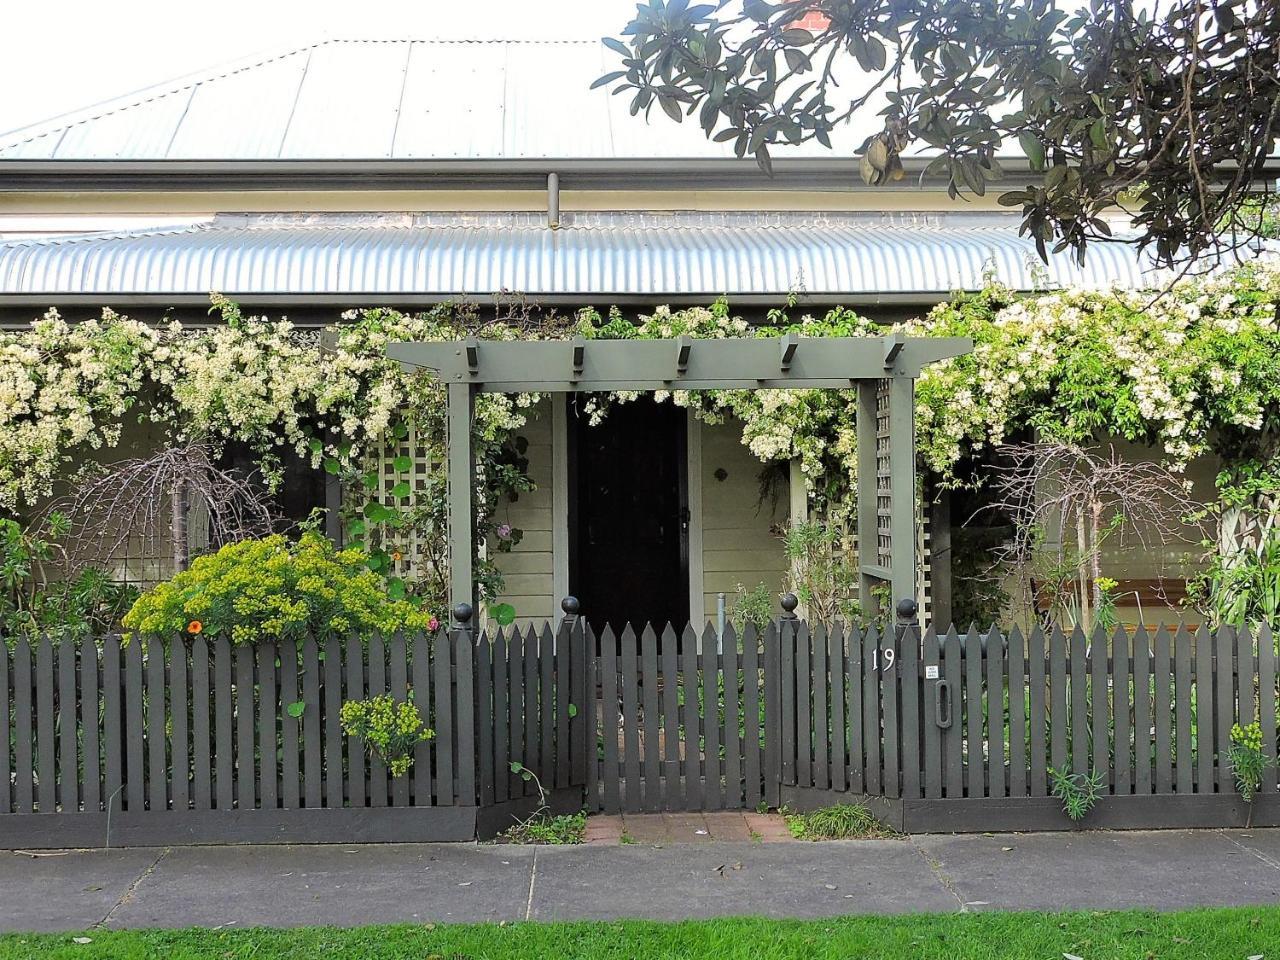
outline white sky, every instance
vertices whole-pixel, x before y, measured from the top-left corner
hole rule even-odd
[[[304,0],[221,0],[197,3],[163,0],[0,0],[0,133],[246,55],[301,46],[325,37],[372,39],[396,38],[545,39],[594,38],[617,33],[630,18],[636,0]]]

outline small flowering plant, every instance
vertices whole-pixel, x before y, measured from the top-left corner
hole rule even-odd
[[[417,706],[409,701],[396,702],[390,695],[380,695],[368,699],[347,701],[341,706],[340,721],[345,734],[362,740],[367,751],[385,762],[392,777],[400,777],[406,775],[414,761],[414,750],[417,744],[434,738],[434,731],[426,727]]]
[[[1237,723],[1232,727],[1230,735],[1231,745],[1228,750],[1228,758],[1241,796],[1247,803],[1251,803],[1261,786],[1262,775],[1273,761],[1265,755],[1262,748],[1263,738],[1259,722],[1254,722],[1243,726]]]

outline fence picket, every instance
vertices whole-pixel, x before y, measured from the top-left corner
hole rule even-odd
[[[37,799],[40,813],[56,813],[57,772],[56,767],[56,736],[54,647],[48,635],[42,635],[37,643],[36,656],[36,720],[37,752]]]
[[[926,630],[923,637],[922,726],[924,786],[924,796],[929,799],[940,799],[942,795],[942,761],[941,757],[942,729],[938,724],[942,707],[941,694],[943,680],[940,665],[940,641],[932,624]]]
[[[540,668],[539,688],[541,708],[541,739],[540,750],[543,764],[546,769],[547,782],[555,782],[556,776],[554,706],[555,701],[554,688],[554,651],[555,639],[550,623],[544,623],[539,634],[538,645],[538,656]]]
[[[143,664],[141,644],[136,639],[124,649],[125,709],[125,766],[124,771],[126,810],[139,814],[145,810],[146,780],[145,749],[145,727],[143,685]],[[221,685],[226,688],[229,696],[230,685],[229,680]],[[231,751],[228,743],[226,753],[230,756]]]
[[[236,804],[240,810],[254,810],[257,804],[255,756],[255,736],[254,659],[252,647],[242,644],[234,647],[236,742]]]
[[[1006,682],[1005,678],[1006,670],[1004,645],[1001,633],[993,625],[987,635],[986,659],[987,733],[987,775],[988,795],[996,798],[1008,796],[1008,792],[1005,765],[1005,743],[1003,709]]]
[[[340,715],[342,700],[342,641],[332,636],[327,640],[323,656],[323,704],[324,750],[322,783],[323,805],[332,808],[340,808],[344,805],[343,784],[343,734]],[[266,697],[266,687],[260,661],[259,681],[262,697]],[[263,784],[265,789],[266,773],[266,756],[261,761],[264,767]],[[263,807],[267,806],[264,796]]]
[[[974,798],[987,796],[983,744],[983,659],[981,638],[975,625],[971,623],[964,639],[963,652],[965,668],[964,715],[966,719],[966,795]]]
[[[1237,637],[1236,674],[1237,684],[1237,721],[1243,726],[1255,722],[1258,718],[1256,710],[1256,693],[1254,682],[1256,673],[1253,636],[1247,623],[1239,629]]]
[[[1067,737],[1069,723],[1066,674],[1067,666],[1067,645],[1065,636],[1059,627],[1053,626],[1049,640],[1048,670],[1049,676],[1049,695],[1050,767],[1062,771],[1068,764]]]
[[[14,811],[20,813],[34,813],[34,800],[33,727],[32,722],[34,716],[32,662],[30,645],[25,637],[20,636],[13,647],[13,696],[15,755],[15,768]]]
[[[80,808],[79,787],[80,763],[78,743],[76,641],[65,638],[59,645],[57,654],[59,695],[58,700],[58,805],[63,812],[78,812]]]
[[[854,793],[863,793],[865,788],[865,745],[867,733],[864,723],[864,717],[862,705],[863,691],[862,673],[864,637],[857,627],[849,625],[845,663],[845,687],[847,699],[847,721],[849,729],[849,790]]]
[[[186,812],[189,808],[190,778],[189,711],[187,653],[185,642],[180,638],[169,645],[169,688],[171,737],[170,741],[171,755],[170,794],[172,810]],[[89,686],[89,665],[96,662],[96,651],[90,647],[87,658],[82,650],[82,696],[88,704],[88,689],[94,689],[91,699],[95,722],[85,726],[86,784],[90,775],[96,781],[96,726],[97,696],[96,689]],[[91,802],[86,795],[86,809],[98,809],[96,798]],[[89,774],[90,754],[92,750],[95,773]],[[90,747],[89,736],[91,732],[95,733],[95,743]]]
[[[683,753],[684,783],[684,804],[675,809],[698,810],[704,809],[704,789],[700,765],[701,751],[699,747],[703,740],[703,725],[702,710],[704,703],[698,661],[698,637],[691,624],[686,626],[682,635],[681,652],[680,656],[684,688],[684,704],[680,711],[682,725],[677,730],[677,763]],[[667,736],[670,746],[670,732]]]
[[[777,623],[771,622],[766,626],[763,638],[763,652],[764,656],[763,673],[765,687],[764,760],[763,787],[765,804],[773,809],[780,805],[780,786],[782,781],[780,728],[781,714],[780,698],[781,648]]]
[[[624,625],[621,636],[620,666],[623,734],[623,757],[625,782],[620,801],[624,812],[639,812],[647,807],[649,797],[642,796],[641,789],[642,779],[640,773],[641,767],[640,654],[637,644],[637,636],[630,623]],[[648,701],[646,701],[644,718],[647,726],[648,716]],[[650,785],[655,782],[655,778],[647,781]]]
[[[526,632],[521,667],[523,671],[524,725],[524,743],[523,750],[526,766],[542,778],[551,770],[541,754],[541,718],[538,662],[539,656],[539,639],[535,626],[531,623]],[[583,704],[578,708],[591,718],[593,729],[595,715],[591,705]]]
[[[658,660],[658,638],[651,625],[646,624],[640,636],[640,679],[643,695],[643,748],[644,786],[643,809],[650,812],[662,810],[660,724]]]
[[[320,726],[319,655],[315,636],[307,635],[302,647],[302,681],[304,708],[300,722],[303,760],[304,802],[308,807],[319,806],[321,801],[321,759],[322,731]],[[397,632],[371,649],[370,683],[376,686],[376,692],[389,694],[394,702],[399,703],[407,699],[407,678],[406,643],[402,633]],[[385,763],[381,762],[373,767],[377,791],[375,805],[408,806],[408,777],[392,777]],[[380,676],[385,652],[386,674]]]
[[[210,666],[208,645],[203,636],[197,635],[192,643],[191,662],[192,760],[193,808],[201,812],[212,808],[212,784]],[[108,803],[120,784],[118,759],[113,776],[112,757],[119,758],[119,647],[114,642],[104,647],[104,694],[105,712],[104,735],[106,742],[107,775],[104,786]]]
[[[366,748],[362,741],[354,736],[348,736],[346,746],[348,762],[347,777],[347,795],[349,804],[356,809],[368,806],[368,786],[366,778]],[[365,644],[354,635],[347,640],[344,664],[346,683],[344,693],[346,700],[363,700],[366,695],[364,662]]]
[[[1269,626],[1264,623],[1259,630],[1257,644],[1260,724],[1263,735],[1263,751],[1269,762],[1263,771],[1262,792],[1273,793],[1277,788],[1276,755],[1277,732],[1276,713],[1276,664],[1274,640]]]
[[[1071,736],[1071,769],[1074,774],[1089,775],[1091,763],[1088,741],[1087,656],[1088,639],[1080,626],[1072,631],[1069,643],[1069,671],[1068,684],[1070,704]]]
[[[882,745],[878,667],[880,642],[877,628],[873,625],[868,628],[863,638],[862,668],[863,672],[863,728],[865,752],[865,790],[871,794],[879,794],[881,790],[881,749]]]
[[[572,621],[566,616],[559,626],[556,637],[555,662],[556,772],[555,784],[561,788],[569,786],[571,776],[571,744],[569,706],[572,699],[572,680],[570,664],[572,641]],[[514,743],[510,749],[515,750]]]
[[[1046,649],[1044,631],[1037,624],[1027,638],[1028,654],[1028,715],[1029,791],[1032,796],[1043,797],[1048,793],[1048,755],[1047,751],[1048,729],[1048,715],[1046,711]]]
[[[1192,673],[1191,669],[1192,639],[1184,624],[1180,625],[1174,637],[1175,687],[1176,709],[1175,725],[1176,731],[1176,789],[1179,794],[1191,794],[1195,778],[1192,745],[1193,719],[1191,706],[1192,702]]]
[[[882,788],[888,798],[899,798],[901,790],[900,726],[899,711],[899,679],[902,669],[898,661],[898,636],[893,626],[886,626],[882,634],[878,660],[879,665],[877,685],[881,703],[882,723],[881,731],[882,743]],[[891,649],[894,655],[891,662],[886,653]]]
[[[701,747],[695,738],[686,745],[686,756],[693,755],[696,775],[697,757],[702,756],[704,784],[703,788],[704,800],[703,806],[707,811],[724,809],[724,800],[720,766],[722,699],[719,677],[719,637],[711,625],[707,623],[698,652],[698,661],[702,695],[701,721],[705,748]]]
[[[380,634],[374,633],[368,644],[368,694],[370,698],[389,694],[386,664],[386,642]],[[370,807],[386,807],[390,801],[388,769],[384,759],[371,751],[367,756],[368,763]],[[299,736],[304,735],[299,721],[286,726],[292,726],[299,731]],[[295,746],[295,764],[297,759]]]
[[[278,647],[274,642],[266,641],[256,645],[258,688],[258,726],[257,734],[259,806],[264,810],[274,810],[279,807],[280,789],[280,778],[278,744],[280,708],[277,689],[277,661],[279,656]],[[340,656],[335,653],[334,659],[340,661]]]
[[[723,652],[723,678],[724,700],[722,739],[724,746],[724,806],[738,810],[743,804],[742,761],[743,745],[740,725],[742,706],[742,688],[740,684],[740,663],[737,634],[732,623],[727,621],[723,635],[720,639],[720,647]]]
[[[88,813],[98,813],[102,805],[101,701],[101,673],[97,659],[99,652],[98,644],[85,644],[81,651],[81,719],[84,741],[84,810]],[[4,763],[0,763],[0,811],[9,800],[9,772]],[[9,711],[5,709],[5,717],[0,718],[0,753],[6,761],[9,757],[9,731],[5,729]],[[186,749],[187,716],[185,707],[180,727],[175,717],[174,738],[182,731],[184,751]],[[0,697],[9,691],[4,676],[4,652],[0,652]],[[187,753],[182,753],[183,777],[187,776]],[[187,794],[183,792],[182,810],[187,810]],[[183,651],[184,647],[178,643],[178,649]],[[186,790],[186,779],[182,790]]]
[[[1112,643],[1112,715],[1114,723],[1114,794],[1127,795],[1131,793],[1133,784],[1131,715],[1129,678],[1130,662],[1130,637],[1128,631],[1122,628],[1116,630]]]
[[[1171,694],[1170,649],[1170,638],[1167,629],[1161,625],[1154,636],[1152,673],[1153,685],[1153,716],[1155,731],[1154,788],[1157,794],[1170,794],[1173,788],[1171,718],[1174,707]]]
[[[762,756],[760,738],[761,734],[759,721],[762,696],[759,649],[760,639],[756,626],[750,622],[744,626],[742,641],[743,707],[743,741],[744,751],[743,766],[744,786],[743,795],[745,808],[749,810],[757,808],[763,796],[761,764]]]
[[[943,647],[942,677],[947,683],[949,703],[945,705],[944,719],[948,722],[942,734],[942,755],[945,772],[945,789],[947,798],[956,799],[964,797],[966,781],[964,769],[963,744],[963,708],[962,664],[960,640],[953,624],[948,630]]]
[[[1153,726],[1152,721],[1151,650],[1149,638],[1144,627],[1140,624],[1133,638],[1134,730],[1134,790],[1136,794],[1145,796],[1153,792],[1152,763]]]
[[[482,805],[494,803],[493,740],[492,647],[483,631],[475,649],[477,681],[477,725],[479,729],[482,785],[480,797]],[[415,702],[425,725],[435,733],[435,723],[432,704],[434,694],[430,658],[430,650],[439,640],[441,632],[421,634],[416,638],[412,655],[411,676]],[[415,747],[412,773],[414,806],[431,807],[435,800],[435,786],[433,780],[434,738],[419,740]]]
[[[508,748],[512,763],[517,763],[530,768],[531,758],[527,757],[524,735],[524,675],[523,668],[526,656],[527,636],[518,626],[513,626],[508,642],[507,693]],[[521,775],[508,770],[507,775],[510,780],[510,795],[514,797],[528,795],[533,789],[532,782],[526,782]]]
[[[1214,734],[1216,792],[1223,793],[1234,790],[1234,779],[1227,761],[1227,755],[1230,745],[1230,730],[1235,720],[1235,708],[1234,659],[1236,635],[1234,628],[1224,626],[1215,634],[1214,649],[1215,656],[1214,663],[1216,721]]]
[[[1019,627],[1015,624],[1009,633],[1008,644],[1009,762],[1009,796],[1014,797],[1024,797],[1028,795],[1029,787],[1027,747],[1027,708],[1026,648],[1025,641]]]
[[[148,808],[154,812],[168,810],[168,762],[166,746],[167,736],[165,665],[163,646],[159,643],[151,643],[145,654],[145,682],[147,701],[147,725],[146,730],[148,765],[147,788]]]
[[[845,707],[844,625],[837,620],[828,631],[827,664],[830,688],[830,743],[831,747],[830,770],[831,788],[838,793],[848,789],[848,764],[847,723]]]
[[[298,664],[298,649],[295,641],[285,641],[278,645],[279,671],[278,683],[280,706],[279,718],[280,734],[281,806],[288,811],[302,807],[302,796],[300,778],[300,719],[293,715],[297,709],[294,705],[299,701]],[[369,694],[381,693],[382,689],[374,690],[371,685]],[[374,655],[370,652],[371,668]],[[372,652],[374,641],[370,641],[370,648]]]
[[[600,715],[603,755],[603,777],[601,807],[605,813],[616,814],[621,810],[619,775],[619,718],[620,714],[618,686],[618,649],[617,640],[610,626],[606,623],[600,635],[601,676]],[[595,797],[589,799],[594,803]]]
[[[1108,637],[1105,629],[1100,625],[1095,628],[1088,652],[1090,675],[1090,692],[1092,720],[1091,740],[1093,745],[1091,767],[1095,775],[1101,775],[1106,781],[1106,790],[1111,791],[1114,774],[1111,767],[1108,674]],[[1123,632],[1123,627],[1117,627],[1117,632]]]
[[[1212,637],[1203,623],[1196,634],[1195,655],[1195,675],[1198,769],[1197,773],[1196,794],[1211,794],[1215,792],[1215,778],[1214,773],[1215,755],[1214,734],[1213,665]]]
[[[492,715],[494,750],[493,770],[496,802],[506,802],[511,795],[512,778],[510,773],[511,753],[509,745],[509,693],[508,670],[513,659],[509,653],[506,628],[499,626],[493,644],[493,710]]]
[[[338,716],[342,699],[338,674],[329,664],[330,658],[340,661],[342,657],[342,642],[335,635],[327,638],[322,651],[313,634],[302,641],[302,700],[306,705],[302,709],[302,800],[313,809],[325,804],[326,778],[332,778],[339,791],[338,806],[342,806],[342,723]],[[399,672],[393,654],[392,671],[398,682],[394,690],[397,700],[404,700],[404,637],[397,635],[391,645],[399,644]],[[326,777],[324,758],[332,750],[336,750],[337,776]],[[405,782],[397,803],[408,804],[408,786]],[[328,690],[331,677],[335,690]]]
[[[662,745],[663,767],[663,810],[685,810],[686,795],[681,786],[680,777],[679,691],[677,637],[671,625],[667,624],[662,633],[660,646],[662,709],[661,741],[655,736],[654,745],[655,752],[660,741]]]

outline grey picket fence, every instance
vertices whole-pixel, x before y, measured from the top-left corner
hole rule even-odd
[[[0,846],[362,839],[465,839],[475,832],[471,641],[465,633],[441,639],[374,638],[368,642],[231,645],[225,637],[144,644],[109,637],[98,643],[22,639],[0,646],[0,688],[8,705],[0,716],[0,808]],[[390,778],[385,764],[343,733],[338,715],[343,701],[386,693],[402,701],[411,694],[437,735],[419,744],[409,776]]]
[[[1084,827],[1278,826],[1276,648],[1269,630],[1170,630],[1082,634],[1057,630],[920,633],[916,626],[850,627],[781,619],[759,630],[602,629],[570,620],[484,632],[456,629],[443,636],[236,646],[198,636],[171,643],[0,643],[0,847],[244,841],[330,842],[459,839],[495,833],[547,800],[552,809],[626,812],[811,807],[848,799],[869,804],[888,823],[911,832],[1069,828],[1052,788],[1056,772],[1098,777],[1102,796]],[[338,724],[342,702],[380,693],[415,701],[437,736],[418,745],[409,774],[395,778]],[[1269,765],[1253,807],[1241,803],[1227,756],[1232,724],[1260,722]]]

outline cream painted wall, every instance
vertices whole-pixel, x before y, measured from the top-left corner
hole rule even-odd
[[[500,504],[497,511],[497,521],[523,530],[523,539],[508,553],[497,555],[495,561],[505,580],[505,588],[502,600],[515,606],[518,621],[551,619],[558,610],[558,599],[552,596],[553,555],[552,550],[552,437],[550,400],[544,399],[532,411],[527,424],[517,435],[526,437],[529,476],[536,486],[536,490],[520,495],[516,502]]]
[[[700,479],[703,505],[702,516],[703,600],[706,619],[716,620],[717,594],[724,591],[730,616],[739,585],[749,589],[764,581],[773,593],[781,592],[786,563],[782,545],[773,529],[787,521],[789,505],[788,490],[781,490],[776,504],[767,499],[760,502],[759,479],[761,464],[741,442],[742,425],[731,421],[722,425],[702,425]]]

